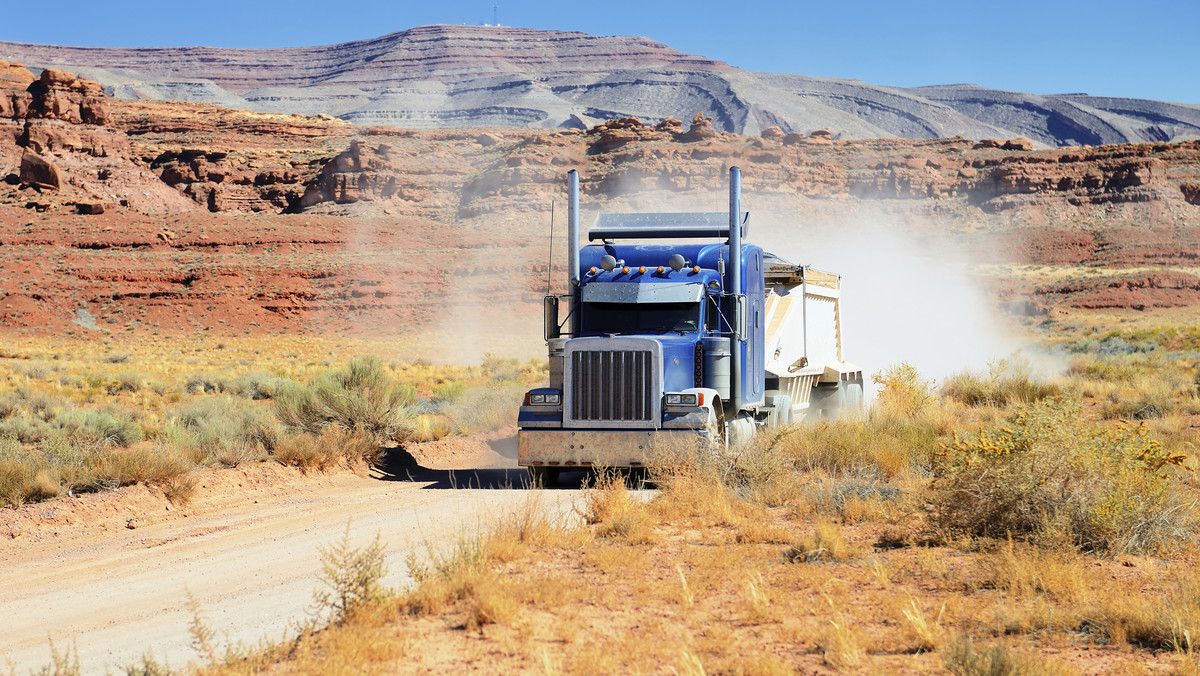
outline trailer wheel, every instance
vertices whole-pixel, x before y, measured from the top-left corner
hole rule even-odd
[[[530,484],[530,488],[548,488],[557,485],[560,473],[560,469],[555,467],[531,466],[526,469],[528,469]]]

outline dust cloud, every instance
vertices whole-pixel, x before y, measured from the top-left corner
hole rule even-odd
[[[880,220],[839,223],[818,228],[784,224],[773,218],[752,220],[749,240],[792,262],[842,275],[841,310],[844,360],[862,368],[871,392],[870,375],[904,361],[939,385],[949,376],[965,370],[986,370],[990,362],[1013,355],[1025,347],[1000,314],[996,303],[987,298],[971,275],[972,258],[964,248],[953,243],[910,234],[906,228]]]

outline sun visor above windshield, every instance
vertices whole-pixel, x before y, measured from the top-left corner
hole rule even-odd
[[[612,303],[692,303],[701,301],[704,291],[704,285],[700,283],[651,283],[606,282],[586,284],[582,289],[582,302]]]

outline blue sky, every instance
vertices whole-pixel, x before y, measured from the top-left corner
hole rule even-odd
[[[989,87],[1047,94],[1073,92],[1200,103],[1200,78],[1194,69],[1200,60],[1200,1],[1174,0],[1065,2],[1056,0],[1009,0],[986,2],[847,0],[823,3],[774,1],[717,3],[700,0],[677,2],[590,2],[426,0],[422,2],[326,1],[259,2],[210,0],[200,3],[164,2],[111,2],[60,0],[39,10],[9,11],[0,29],[0,40],[90,46],[172,46],[275,47],[329,44],[373,37],[419,25],[436,23],[479,24],[492,21],[492,4],[498,4],[500,24],[540,29],[575,30],[598,35],[645,35],[683,51],[721,60],[745,69],[858,79],[874,84],[906,86],[971,82]]]

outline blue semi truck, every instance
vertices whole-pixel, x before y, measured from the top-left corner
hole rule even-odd
[[[840,276],[791,263],[743,241],[750,216],[741,209],[741,170],[730,169],[729,213],[599,214],[587,235],[591,245],[580,247],[578,172],[568,172],[568,293],[545,297],[545,331],[550,363],[550,386],[527,391],[518,419],[518,464],[527,467],[534,484],[552,485],[561,471],[591,467],[636,468],[669,462],[697,448],[737,448],[760,428],[837,415],[840,410],[861,407],[863,387],[862,370],[843,360],[840,312]]]

